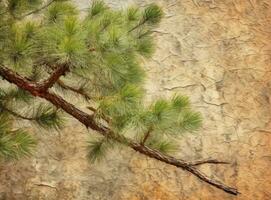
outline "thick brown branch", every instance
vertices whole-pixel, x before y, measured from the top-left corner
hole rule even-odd
[[[0,76],[1,76],[7,81],[14,84],[18,87],[27,91],[31,91],[31,94],[34,96],[38,96],[39,91],[37,91],[37,87],[36,83],[32,82],[21,76],[9,69],[5,67],[0,66]]]
[[[53,93],[50,93],[47,91],[40,92],[37,87],[37,86],[32,83],[19,75],[4,67],[0,67],[0,75],[7,81],[16,85],[22,89],[29,91],[33,95],[38,96],[50,102],[57,107],[62,109],[69,114],[79,121],[87,127],[92,129],[103,135],[119,142],[124,143],[129,146],[136,151],[149,157],[174,166],[182,169],[188,171],[203,181],[213,186],[230,194],[236,195],[240,193],[235,188],[227,186],[223,183],[213,179],[211,179],[189,162],[186,162],[182,160],[179,160],[171,156],[163,154],[158,151],[131,140],[115,133],[111,130],[105,126],[96,122],[95,121],[92,115],[90,115],[80,110],[73,105],[69,103],[59,96]],[[195,162],[203,164],[203,162]]]

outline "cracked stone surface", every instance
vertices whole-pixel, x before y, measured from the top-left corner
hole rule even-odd
[[[180,151],[177,156],[184,159],[191,160],[211,157],[230,161],[231,165],[208,165],[202,166],[201,170],[207,174],[239,189],[242,194],[236,197],[224,193],[200,181],[195,177],[186,172],[145,157],[126,149],[120,153],[112,152],[107,161],[100,164],[90,164],[86,159],[86,141],[89,133],[73,119],[62,133],[42,133],[34,129],[40,142],[38,150],[32,158],[14,163],[0,164],[0,200],[111,200],[215,200],[219,199],[228,200],[271,200],[271,123],[270,119],[271,87],[271,2],[266,0],[158,0],[157,2],[163,7],[166,14],[161,26],[156,30],[157,51],[151,60],[143,62],[149,75],[146,86],[148,100],[154,99],[161,96],[169,96],[177,92],[190,96],[194,107],[204,115],[204,124],[202,128],[197,134],[185,135],[180,141]],[[106,0],[111,7],[122,7],[132,3],[142,5],[155,1],[143,0]],[[89,4],[87,0],[75,1],[80,8],[85,8]]]

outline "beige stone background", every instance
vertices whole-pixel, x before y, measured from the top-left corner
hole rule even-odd
[[[38,152],[32,158],[15,163],[10,163],[0,166],[0,200],[17,200],[234,200],[271,200],[271,125],[270,121],[271,85],[270,79],[271,75],[271,0],[160,0],[156,2],[163,7],[166,14],[161,26],[156,30],[157,50],[152,59],[143,63],[148,73],[147,87],[149,99],[154,99],[160,96],[169,96],[177,92],[190,96],[195,108],[202,112],[204,116],[204,126],[197,134],[185,135],[180,142],[180,151],[178,157],[190,160],[212,157],[231,161],[231,165],[204,166],[202,170],[211,176],[239,189],[242,194],[236,197],[222,192],[200,181],[195,177],[186,172],[144,157],[128,149],[121,152],[112,153],[106,162],[94,165],[87,162],[85,149],[88,133],[80,124],[72,120],[68,127],[61,133],[45,133],[35,130],[40,140]],[[115,7],[122,7],[131,3],[145,5],[152,1],[144,0],[108,0],[109,5]],[[76,2],[82,9],[88,6],[88,0],[77,0]]]

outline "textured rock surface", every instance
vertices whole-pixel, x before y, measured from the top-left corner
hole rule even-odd
[[[81,125],[74,121],[61,133],[40,133],[35,129],[40,140],[38,152],[33,158],[15,163],[4,164],[0,168],[0,199],[33,200],[162,200],[228,200],[232,199],[245,200],[271,200],[271,170],[271,125],[270,121],[271,85],[271,45],[270,41],[271,29],[271,4],[269,0],[163,0],[157,1],[165,8],[166,16],[155,34],[157,41],[157,50],[153,58],[144,64],[148,73],[147,89],[149,100],[161,96],[168,96],[176,92],[182,93],[190,96],[195,107],[203,113],[205,121],[202,130],[197,134],[184,136],[180,143],[181,150],[178,156],[185,159],[191,160],[210,157],[230,160],[232,164],[228,166],[206,166],[202,168],[204,172],[225,182],[230,185],[238,187],[242,194],[236,198],[219,191],[200,181],[186,172],[143,157],[128,149],[119,154],[113,152],[106,163],[97,165],[90,165],[85,158],[85,146],[88,133]],[[145,0],[108,0],[109,4],[114,7],[123,6],[132,2],[142,5],[152,2]],[[82,9],[89,3],[85,0],[76,1]]]

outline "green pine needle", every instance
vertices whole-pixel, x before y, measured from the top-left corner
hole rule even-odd
[[[138,42],[136,44],[136,49],[139,54],[147,58],[148,58],[153,54],[154,50],[154,46],[153,41],[149,38],[144,37],[144,38],[138,40]]]
[[[5,89],[5,90],[0,88],[0,102],[5,103],[10,103],[10,102],[15,100],[17,101],[21,101],[27,103],[33,98],[32,97],[30,93],[24,90],[17,88],[9,87],[11,88]]]
[[[151,24],[156,24],[160,22],[163,16],[163,12],[161,8],[157,5],[155,4],[151,4],[146,8],[145,8],[143,16],[143,21],[146,22],[150,23]]]
[[[6,132],[7,132],[11,129],[12,123],[12,121],[10,119],[7,114],[3,114],[1,111],[0,116],[0,131],[1,133]]]
[[[91,138],[88,142],[88,154],[87,156],[90,161],[90,162],[94,163],[95,162],[99,162],[105,159],[106,155],[111,148],[113,148],[114,142],[106,138],[102,137],[100,138]]]
[[[179,95],[174,95],[171,100],[171,102],[173,109],[175,109],[180,112],[184,110],[183,109],[191,107],[190,106],[190,102],[188,97]]]
[[[178,146],[174,141],[167,139],[160,138],[156,138],[151,140],[146,144],[152,148],[157,150],[163,153],[170,154],[170,153],[174,153],[178,151]]]
[[[158,123],[169,122],[174,119],[172,119],[172,115],[173,113],[171,108],[167,100],[163,99],[159,99],[153,104],[151,109],[154,117],[155,123],[157,123],[158,126],[160,124]]]
[[[31,9],[43,2],[39,0],[8,0],[0,3],[0,59],[1,65],[6,65],[27,78],[31,81],[42,81],[45,74],[51,73],[54,68],[64,63],[69,65],[70,72],[60,78],[64,85],[57,83],[52,90],[61,87],[62,91],[74,96],[86,93],[95,98],[91,98],[93,105],[98,105],[97,112],[94,112],[95,119],[107,123],[108,127],[119,135],[131,131],[130,138],[138,142],[147,131],[151,130],[150,137],[146,140],[146,145],[165,153],[173,152],[176,148],[173,138],[179,133],[196,131],[202,125],[202,119],[200,114],[192,110],[188,97],[176,95],[169,99],[158,99],[149,105],[145,105],[143,84],[145,79],[145,68],[141,66],[142,57],[149,58],[154,52],[154,39],[152,35],[154,29],[163,18],[163,10],[155,4],[151,4],[142,10],[137,7],[131,7],[127,9],[116,10],[108,8],[103,1],[93,0],[87,16],[81,16],[75,7],[70,3],[64,0],[56,0],[48,7],[40,12],[39,18],[32,21],[31,17],[18,20],[16,18],[25,15]],[[40,127],[47,129],[60,129],[63,125],[63,119],[59,111],[47,105],[30,103],[30,95],[26,92],[12,88],[8,88],[1,83],[0,96],[0,150],[0,156],[16,158],[20,156],[28,155],[35,143],[30,136],[21,130],[12,131],[14,117],[32,121]],[[89,157],[91,161],[100,161],[113,145],[112,141],[106,138],[97,138],[89,142]],[[21,107],[27,108],[22,111]]]
[[[192,132],[190,131],[193,131],[197,130],[201,127],[202,123],[202,117],[200,113],[199,112],[195,112],[188,110],[189,111],[184,111],[179,117],[179,127],[183,130]]]
[[[55,23],[64,19],[68,16],[72,16],[77,14],[78,13],[75,7],[71,4],[67,2],[60,2],[58,1],[53,4],[53,5],[49,7],[47,13],[45,14],[45,18],[46,18],[48,23]]]
[[[29,156],[32,154],[33,150],[36,146],[36,142],[34,138],[31,135],[20,129],[14,131],[6,132],[3,131],[2,126],[0,126],[0,159],[7,159],[5,160],[14,159],[18,159],[22,157]]]
[[[41,127],[45,129],[54,129],[58,130],[62,128],[64,123],[64,121],[61,115],[60,116],[60,111],[57,110],[49,106],[40,104],[42,105],[40,105],[38,106],[33,117],[32,117],[37,124]]]
[[[127,10],[127,17],[128,21],[137,21],[139,18],[139,9],[136,7],[129,7]]]
[[[107,7],[103,1],[99,0],[94,0],[92,3],[92,5],[90,9],[90,12],[89,13],[91,17],[95,16],[103,12],[107,9]]]

